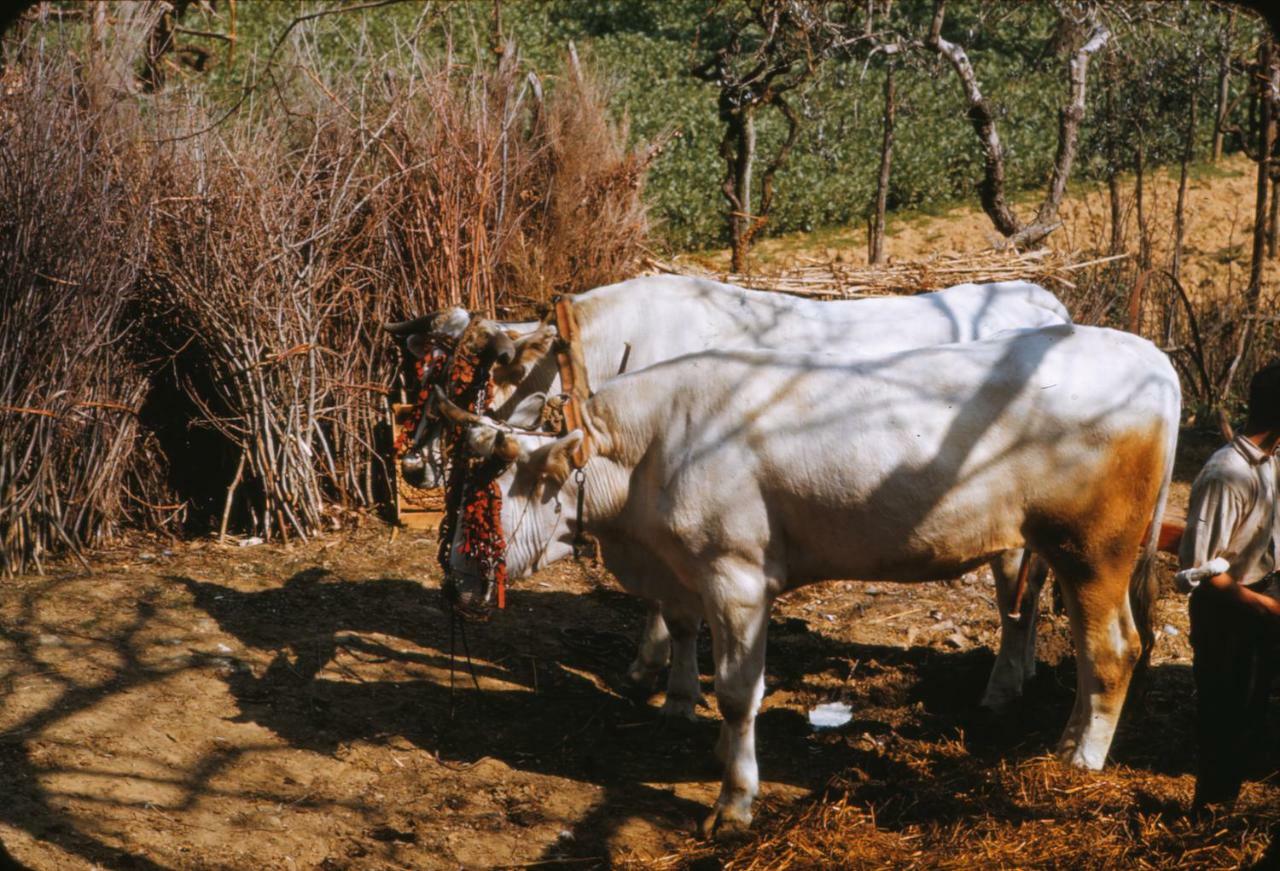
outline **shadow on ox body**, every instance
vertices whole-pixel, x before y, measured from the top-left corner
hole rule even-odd
[[[1180,406],[1178,379],[1165,354],[1137,336],[1099,328],[1066,326],[1013,332],[980,342],[923,349],[872,359],[764,352],[710,352],[692,355],[612,380],[586,405],[584,417],[595,448],[585,466],[584,525],[599,538],[605,563],[626,588],[711,625],[718,703],[724,717],[717,751],[725,766],[721,792],[706,828],[748,825],[758,784],[753,724],[762,693],[767,616],[774,598],[788,588],[816,580],[856,577],[907,581],[949,578],[1026,541],[1044,556],[1062,583],[1079,662],[1076,701],[1058,748],[1064,759],[1092,769],[1104,764],[1142,638],[1150,638],[1150,571],[1173,462]],[[578,486],[569,465],[582,431],[554,440],[512,433],[499,423],[471,421],[470,448],[515,458],[500,476],[508,568],[514,580],[571,553]],[[477,596],[478,567],[458,551],[456,538],[450,567],[465,599]],[[1130,607],[1130,580],[1140,619]]]

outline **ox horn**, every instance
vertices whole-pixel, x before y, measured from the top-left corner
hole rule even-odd
[[[405,321],[383,323],[382,328],[393,335],[402,337],[418,333],[430,332],[433,328],[436,315],[432,314]]]
[[[433,391],[438,411],[450,422],[456,425],[473,425],[478,424],[485,425],[489,424],[484,418],[461,408],[448,399],[439,386],[433,386]]]

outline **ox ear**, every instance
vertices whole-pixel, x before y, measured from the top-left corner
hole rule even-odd
[[[584,438],[584,431],[576,430],[541,448],[529,455],[529,462],[540,477],[556,484],[563,484],[568,478],[572,470],[572,455]]]
[[[526,397],[519,402],[514,410],[507,418],[507,422],[514,426],[529,429],[536,427],[540,423],[543,407],[545,406],[547,397],[545,392],[537,392]]]
[[[557,331],[553,325],[545,324],[532,331],[513,337],[514,351],[513,358],[510,364],[494,368],[493,373],[495,385],[502,386],[513,386],[523,381],[534,364],[551,350],[557,338]]]
[[[423,333],[416,333],[408,336],[404,341],[405,347],[415,360],[422,360],[426,355],[428,350],[427,343],[427,336]]]

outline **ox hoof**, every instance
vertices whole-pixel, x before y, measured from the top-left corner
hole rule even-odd
[[[661,675],[666,666],[647,664],[637,660],[628,667],[626,674],[626,680],[629,686],[637,692],[643,692],[651,694],[657,689]]]
[[[1021,691],[1005,687],[988,687],[984,693],[979,703],[980,707],[990,712],[998,714],[1006,713],[1018,703],[1022,697]]]
[[[664,718],[673,719],[681,719],[696,723],[698,718],[696,710],[698,706],[706,706],[705,697],[699,695],[697,699],[686,697],[675,696],[668,694],[661,708],[661,714]]]
[[[713,810],[704,820],[700,828],[703,839],[714,839],[721,842],[740,840],[749,834],[752,817],[750,806],[751,802],[749,798],[744,800],[738,800],[723,804],[718,802]]]
[[[1106,752],[1089,748],[1088,742],[1080,743],[1073,739],[1063,739],[1059,745],[1056,754],[1060,761],[1077,768],[1096,771],[1104,768],[1106,760]]]

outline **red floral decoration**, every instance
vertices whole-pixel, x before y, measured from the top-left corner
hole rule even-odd
[[[449,463],[445,489],[445,509],[438,533],[438,559],[447,579],[451,574],[450,557],[457,523],[462,522],[459,551],[475,560],[496,588],[497,608],[504,609],[507,578],[505,559],[506,544],[501,522],[502,496],[497,480],[505,465],[499,460],[471,455],[467,449],[465,428],[457,427],[447,438]],[[489,410],[493,387],[488,365],[482,361],[478,345],[463,339],[454,354],[445,391],[449,399],[461,408],[480,414]]]

